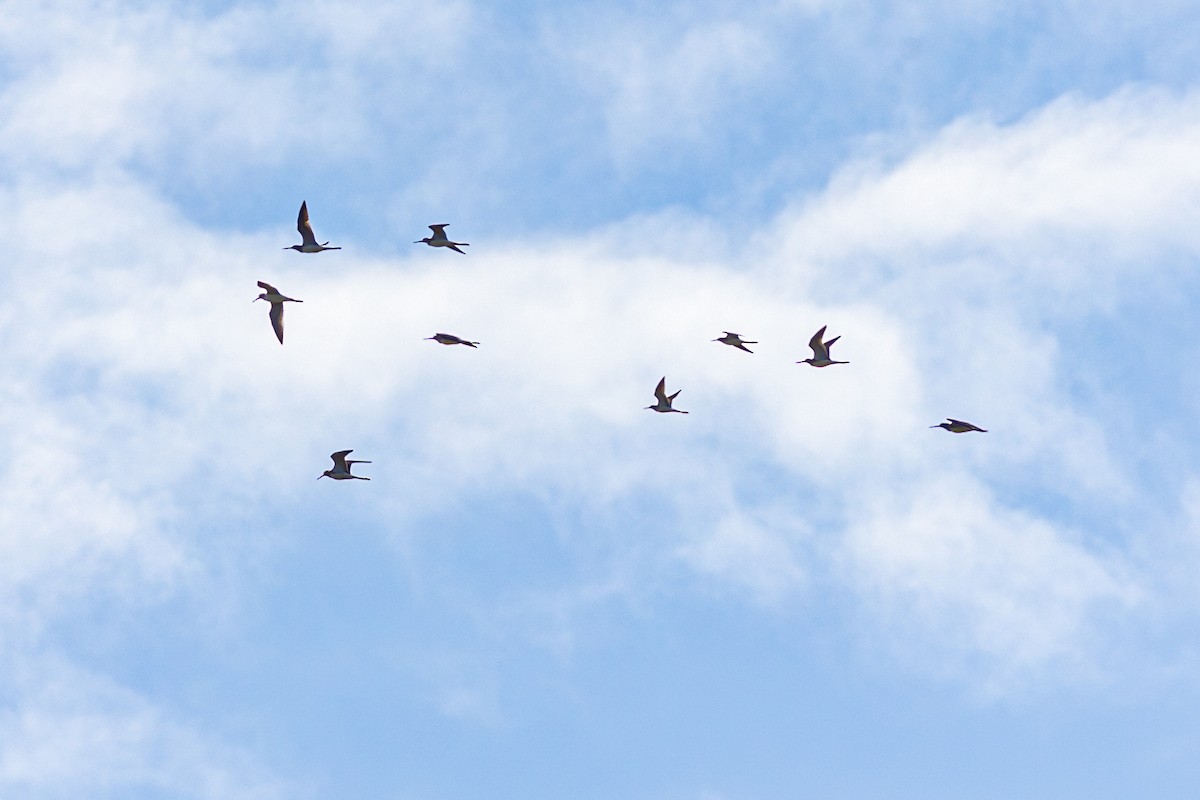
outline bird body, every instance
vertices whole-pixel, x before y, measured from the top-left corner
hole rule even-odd
[[[370,480],[370,478],[354,475],[350,471],[352,464],[359,463],[373,463],[365,460],[349,460],[345,457],[350,454],[352,450],[333,452],[330,456],[334,463],[333,469],[324,471],[318,480],[323,477],[328,477],[335,480],[348,480],[352,479],[361,480]]]
[[[282,295],[276,288],[262,281],[258,281],[257,285],[265,291],[252,301],[263,300],[270,303],[269,317],[274,331],[281,345],[284,341],[283,302],[304,302],[299,300]]]
[[[434,224],[427,226],[433,231],[433,235],[414,242],[415,243],[424,243],[432,247],[447,247],[464,255],[466,253],[458,248],[461,246],[469,246],[469,243],[462,243],[451,241],[447,236],[444,229],[448,226],[448,222],[444,224]]]
[[[431,337],[426,337],[426,340],[433,340],[444,345],[464,345],[475,349],[480,342],[474,342],[463,339],[457,336],[445,333],[437,333]]]
[[[297,229],[302,238],[302,244],[289,246],[282,249],[291,249],[305,253],[314,253],[326,250],[332,250],[343,249],[339,247],[328,247],[329,242],[318,243],[311,225],[307,208],[306,201],[302,201],[297,220]]]
[[[681,390],[678,390],[674,393],[668,396],[665,390],[665,375],[658,384],[655,390],[655,394],[657,401],[655,405],[646,407],[646,409],[662,413],[672,412],[686,414],[689,412],[673,408],[673,401],[677,397]]]
[[[727,345],[735,347],[749,353],[754,353],[744,345],[751,344],[758,344],[754,341],[742,340],[739,334],[725,331],[724,336],[713,341],[723,343]]]
[[[967,422],[950,418],[947,418],[947,421],[930,427],[931,428],[942,428],[953,433],[962,433],[974,431],[977,432],[988,432],[985,430]]]
[[[806,363],[812,366],[820,368],[835,364],[847,364],[850,362],[832,360],[830,356],[830,349],[834,343],[840,339],[840,335],[827,341],[822,340],[827,326],[822,326],[810,340],[809,346],[813,351],[813,357],[795,363]]]

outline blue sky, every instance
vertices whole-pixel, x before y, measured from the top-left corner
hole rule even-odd
[[[1199,13],[1188,3],[847,3],[825,0],[750,4],[380,3],[12,3],[0,20],[0,207],[6,250],[0,274],[0,439],[9,455],[0,486],[0,797],[277,800],[941,798],[1192,797],[1200,775],[1198,390],[1196,364],[1200,190]],[[308,256],[290,251],[299,201],[307,200],[318,237],[345,249]],[[816,370],[794,364],[823,324],[850,366]],[[256,280],[306,302],[288,307],[286,346],[272,336]],[[317,482],[331,452],[349,447],[372,482]],[[471,245],[466,256],[411,244],[435,221]],[[662,374],[688,417],[645,412]],[[990,433],[956,436],[929,427],[948,416],[975,421]],[[751,356],[710,341],[728,329],[760,342]],[[443,329],[482,343],[477,351],[422,340]]]

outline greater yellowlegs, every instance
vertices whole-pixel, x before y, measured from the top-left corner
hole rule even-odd
[[[464,243],[454,242],[448,239],[444,229],[448,226],[448,222],[443,224],[432,224],[428,226],[433,232],[433,235],[414,242],[415,243],[425,243],[432,247],[447,247],[464,255],[466,253],[458,248],[461,246],[469,246],[469,243]]]
[[[834,364],[848,364],[848,361],[837,361],[830,358],[830,349],[833,344],[840,339],[840,335],[824,342],[823,337],[827,327],[823,325],[810,340],[809,346],[813,351],[813,357],[795,363],[806,363],[816,367],[824,367]]]
[[[754,352],[744,345],[749,344],[757,344],[756,341],[743,340],[739,334],[725,331],[724,336],[712,341],[724,343],[750,353]]]
[[[437,333],[431,337],[426,337],[426,340],[433,340],[444,345],[465,345],[476,349],[479,342],[472,342],[450,334],[444,333]]]
[[[302,237],[303,243],[299,245],[293,245],[282,249],[291,249],[305,253],[313,253],[328,250],[343,249],[339,247],[328,247],[329,242],[317,243],[310,221],[306,201],[302,201],[297,220],[297,229]]]
[[[256,285],[266,290],[252,301],[264,300],[270,303],[269,317],[274,331],[281,345],[284,341],[283,302],[303,302],[303,301],[284,296],[274,287],[262,281],[258,281]]]
[[[357,463],[371,463],[370,461],[360,460],[349,460],[345,457],[350,454],[352,450],[334,452],[330,456],[334,463],[334,469],[324,471],[318,480],[323,477],[328,477],[335,480],[346,480],[350,479],[365,480],[370,480],[370,478],[354,475],[350,473],[351,465]]]
[[[947,417],[947,421],[930,427],[931,428],[941,428],[954,433],[962,433],[974,431],[979,432],[988,432],[985,430],[967,422]]]
[[[659,382],[655,390],[655,395],[657,399],[656,405],[645,407],[649,410],[654,410],[661,413],[673,412],[687,414],[689,412],[676,409],[672,407],[672,403],[681,390],[678,390],[674,393],[668,396],[665,391],[665,375]]]

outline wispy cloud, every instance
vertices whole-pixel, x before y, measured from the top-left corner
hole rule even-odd
[[[296,791],[264,773],[246,755],[210,741],[208,737],[135,694],[52,657],[5,664],[5,706],[0,712],[0,784],[6,796],[28,800],[68,796],[96,797],[163,796],[209,799],[267,800],[296,795]]]

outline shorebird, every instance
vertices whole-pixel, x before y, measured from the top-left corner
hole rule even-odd
[[[329,250],[343,249],[339,247],[328,247],[329,242],[317,243],[310,221],[306,201],[302,201],[297,220],[297,229],[303,240],[303,244],[290,246],[282,249],[291,249],[305,253],[314,253]]]
[[[972,431],[981,432],[988,432],[985,430],[967,422],[947,417],[947,421],[930,427],[931,428],[942,428],[953,433],[963,433]]]
[[[433,340],[444,345],[465,345],[476,349],[479,342],[472,342],[450,334],[444,333],[437,333],[431,337],[426,337],[426,340]]]
[[[448,226],[448,222],[443,224],[434,224],[427,226],[433,231],[433,235],[414,242],[415,243],[425,243],[432,247],[447,247],[464,255],[466,253],[458,248],[461,246],[469,246],[469,243],[464,243],[454,242],[448,239],[444,229]]]
[[[371,463],[370,461],[360,460],[349,460],[345,457],[350,454],[353,450],[346,450],[333,453],[330,456],[334,463],[334,468],[323,472],[318,478],[328,477],[335,480],[346,480],[350,479],[365,480],[370,480],[370,478],[354,475],[350,473],[351,465],[357,463]]]
[[[281,345],[284,341],[283,302],[302,302],[304,301],[284,296],[274,287],[264,281],[258,281],[257,285],[265,290],[252,301],[264,300],[270,303],[269,317],[274,331]]]
[[[745,340],[741,339],[740,334],[724,331],[724,336],[712,341],[724,343],[750,353],[754,352],[745,346],[747,344],[757,344],[757,342]]]
[[[686,414],[689,412],[676,409],[672,407],[673,401],[682,390],[678,390],[674,393],[668,396],[665,392],[665,375],[658,384],[655,390],[655,395],[657,399],[656,405],[645,407],[649,410],[654,410],[661,413],[672,412]]]
[[[848,361],[836,361],[831,359],[829,351],[832,345],[840,339],[840,335],[827,341],[821,341],[827,328],[824,326],[810,339],[809,346],[813,351],[813,357],[795,363],[807,363],[815,367],[824,367],[834,364],[848,364]]]

